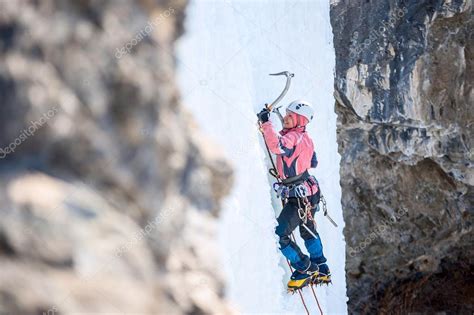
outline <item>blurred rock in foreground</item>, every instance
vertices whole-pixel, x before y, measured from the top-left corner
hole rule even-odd
[[[185,1],[45,1],[0,1],[0,217],[0,314],[20,314],[123,313],[158,314],[205,313],[224,314],[232,311],[223,298],[223,284],[217,272],[215,228],[220,201],[230,189],[232,173],[228,164],[199,133],[180,103],[175,81],[173,43],[182,32]]]

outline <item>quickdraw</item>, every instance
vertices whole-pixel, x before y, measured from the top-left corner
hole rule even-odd
[[[327,217],[330,222],[336,227],[338,227],[338,226],[334,220],[329,216],[327,209],[326,201],[323,195],[321,193],[321,200],[323,207],[323,213],[325,217]]]

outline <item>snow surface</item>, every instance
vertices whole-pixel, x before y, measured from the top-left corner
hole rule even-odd
[[[281,207],[280,201],[275,199],[270,184],[274,181],[267,175],[268,161],[254,115],[268,102],[274,101],[284,87],[285,77],[270,77],[268,74],[287,70],[295,73],[290,89],[282,104],[302,97],[315,105],[316,115],[308,130],[315,143],[320,166],[310,171],[317,176],[328,204],[329,213],[339,226],[335,229],[320,211],[316,216],[317,225],[332,274],[333,285],[315,289],[325,314],[347,314],[346,302],[344,225],[340,201],[339,168],[340,157],[337,150],[333,89],[334,53],[329,16],[329,1],[192,1],[187,10],[186,33],[177,46],[179,79],[183,100],[192,112],[201,128],[220,146],[225,150],[235,169],[235,184],[231,195],[226,199],[220,221],[219,238],[222,255],[220,264],[227,281],[227,296],[239,312],[249,314],[277,314],[304,313],[299,295],[287,295],[285,287],[289,276],[288,267],[279,250],[274,230]],[[309,288],[303,291],[312,315],[319,313]],[[279,126],[277,118],[273,116],[275,124]],[[299,238],[300,247],[305,247]]]

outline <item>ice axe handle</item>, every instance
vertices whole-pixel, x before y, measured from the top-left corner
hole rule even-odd
[[[269,74],[273,76],[278,76],[282,75],[286,76],[287,79],[285,87],[281,93],[270,105],[266,106],[269,111],[272,111],[274,106],[285,96],[290,86],[291,80],[294,76],[294,73],[290,73],[289,71],[285,71],[277,73]]]
[[[277,115],[282,125],[283,125],[284,121],[283,117],[278,108],[277,108],[273,110],[272,106],[267,103],[265,103],[265,108],[270,112],[275,112]]]

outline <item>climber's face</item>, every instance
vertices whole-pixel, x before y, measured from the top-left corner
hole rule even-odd
[[[295,118],[295,114],[290,111],[287,111],[285,116],[284,118],[284,122],[283,127],[287,129],[293,128],[296,124]]]

